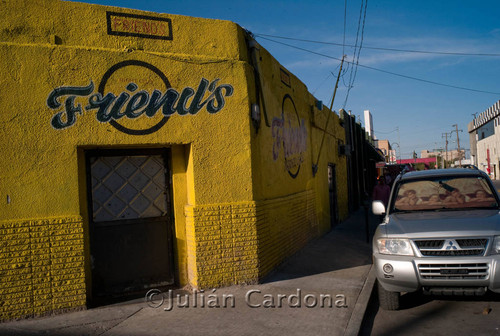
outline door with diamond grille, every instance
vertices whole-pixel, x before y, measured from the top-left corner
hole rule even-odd
[[[92,278],[92,292],[94,300],[142,291],[146,289],[172,285],[174,281],[172,234],[172,224],[170,204],[170,193],[168,163],[168,149],[149,149],[147,150],[93,150],[86,153],[90,225],[90,243]]]

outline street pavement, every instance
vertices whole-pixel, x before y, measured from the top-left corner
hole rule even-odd
[[[472,335],[476,336],[489,335],[500,335],[500,294],[490,293],[480,297],[457,296],[428,296],[419,292],[403,294],[401,298],[401,309],[397,311],[387,311],[380,308],[376,299],[370,301],[361,330],[359,335],[384,336],[394,336],[447,335]]]
[[[59,335],[104,335],[108,336],[145,335],[289,335],[358,335],[373,287],[375,274],[371,270],[371,245],[367,242],[365,222],[368,218],[370,238],[378,221],[371,213],[366,217],[362,207],[324,236],[312,241],[296,254],[290,258],[260,284],[219,288],[196,293],[180,290],[172,293],[173,301],[168,292],[153,296],[150,303],[143,298],[113,305],[53,316],[21,320],[0,324],[0,335]],[[184,307],[187,301],[190,307]]]

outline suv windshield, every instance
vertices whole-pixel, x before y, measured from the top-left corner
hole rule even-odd
[[[466,177],[440,178],[435,178],[412,180],[400,183],[395,191],[392,203],[392,212],[405,211],[416,211],[446,209],[481,208],[498,208],[498,203],[487,181],[482,177]]]

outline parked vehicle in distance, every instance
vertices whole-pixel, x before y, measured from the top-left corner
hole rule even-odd
[[[479,169],[478,167],[472,164],[465,164],[461,166],[463,167],[461,168],[476,169],[476,170]]]
[[[387,210],[381,201],[373,201],[372,210],[375,215],[385,215],[383,222],[377,227],[373,240],[373,256],[380,306],[387,310],[399,310],[401,293],[421,290],[425,293],[444,295],[480,295],[489,290],[500,294],[500,201],[499,196],[487,174],[479,170],[471,169],[440,169],[405,173],[398,176],[394,182]]]

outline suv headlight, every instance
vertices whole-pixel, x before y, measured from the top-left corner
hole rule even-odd
[[[496,236],[493,241],[492,249],[491,250],[491,254],[500,254],[500,236]]]
[[[379,253],[383,254],[400,255],[414,255],[414,253],[409,240],[407,239],[390,239],[382,238],[377,240],[377,244]]]

